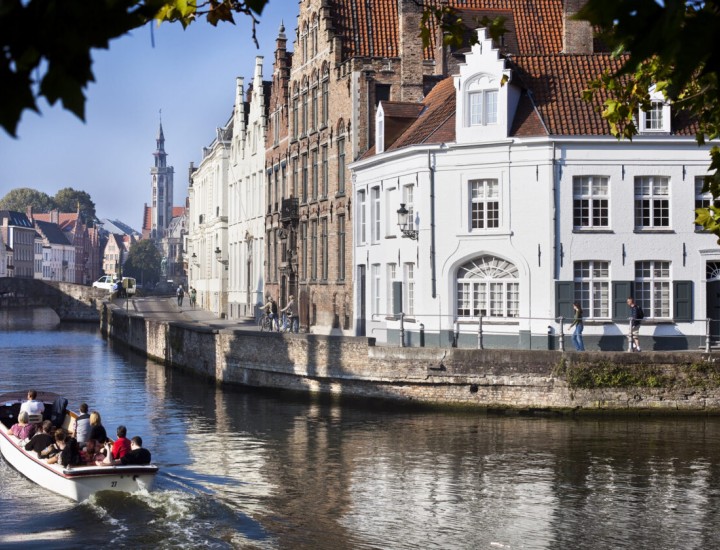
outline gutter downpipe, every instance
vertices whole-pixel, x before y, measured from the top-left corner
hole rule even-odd
[[[428,150],[428,164],[430,179],[430,215],[431,237],[430,253],[431,275],[431,295],[433,299],[436,298],[437,293],[436,288],[436,271],[435,260],[436,256],[435,213],[435,168],[433,160],[432,153]]]

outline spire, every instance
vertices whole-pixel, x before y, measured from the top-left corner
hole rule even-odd
[[[156,140],[156,150],[153,155],[155,158],[155,167],[161,168],[166,166],[166,160],[167,154],[165,153],[164,146],[165,139],[162,125],[161,110],[160,108],[160,117],[158,134]]]

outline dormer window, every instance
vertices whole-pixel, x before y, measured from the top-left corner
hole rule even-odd
[[[498,123],[498,104],[499,88],[497,79],[486,74],[482,74],[470,80],[466,86],[466,126],[484,126]]]
[[[639,122],[638,129],[641,134],[644,133],[670,132],[670,105],[666,102],[662,92],[655,91],[655,86],[650,88],[651,108],[645,112],[642,108],[639,112]]]
[[[484,90],[486,91],[473,92],[469,93],[470,125],[472,126],[493,124],[497,123],[497,114],[498,94],[498,90]]]

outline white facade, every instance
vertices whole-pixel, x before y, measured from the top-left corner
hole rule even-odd
[[[572,301],[581,301],[585,310],[585,341],[588,349],[623,349],[629,312],[625,300],[633,293],[647,315],[640,331],[646,349],[681,349],[702,344],[706,331],[706,318],[719,317],[720,251],[713,236],[696,230],[692,222],[694,209],[705,197],[698,195],[698,181],[707,172],[709,147],[698,147],[694,139],[649,130],[628,143],[609,136],[562,136],[518,137],[509,135],[521,90],[489,41],[481,37],[453,82],[457,101],[455,142],[410,146],[384,152],[352,164],[354,182],[355,306],[364,313],[365,325],[355,330],[383,341],[398,341],[401,322],[393,309],[394,293],[401,291],[407,344],[419,346],[421,327],[425,345],[450,345],[459,333],[459,344],[547,349],[558,344],[554,337],[561,329],[558,316],[570,316]],[[396,211],[404,203],[418,240],[401,237]],[[720,333],[720,323],[711,323],[711,331]]]
[[[249,101],[245,102],[244,78],[238,78],[237,82],[228,180],[229,184],[228,239],[229,254],[228,291],[228,313],[230,318],[250,317],[255,318],[259,307],[264,301],[264,182],[265,142],[267,122],[262,69],[263,57],[257,56]]]
[[[227,245],[228,240],[227,185],[231,130],[231,122],[224,127],[216,130],[216,139],[207,147],[203,148],[203,158],[198,168],[191,176],[191,183],[188,191],[189,197],[188,234],[187,238],[188,276],[188,286],[197,289],[197,306],[223,317],[227,315],[227,276],[228,272]]]
[[[2,233],[0,231],[0,278],[8,276],[7,271],[8,260],[8,256],[5,243],[3,239]]]

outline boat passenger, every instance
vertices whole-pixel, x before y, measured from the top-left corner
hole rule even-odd
[[[98,465],[143,465],[150,464],[151,460],[151,452],[142,447],[142,440],[140,436],[135,436],[130,440],[131,444],[131,449],[128,453],[118,460],[113,459],[111,453],[108,453],[108,457],[103,461],[97,462]]]
[[[87,403],[82,403],[79,408],[80,413],[75,420],[75,437],[82,448],[86,443],[89,437],[90,427],[90,416],[88,412],[88,407]]]
[[[67,436],[64,443],[64,446],[57,461],[64,467],[76,466],[84,463],[80,454],[80,449],[77,440],[73,437]]]
[[[117,438],[113,444],[111,450],[113,459],[118,460],[127,454],[131,449],[131,442],[127,438],[127,428],[123,425],[119,425],[116,431]]]
[[[35,451],[39,456],[42,451],[53,443],[54,439],[53,434],[53,423],[49,420],[45,420],[41,425],[41,431],[35,434],[25,446],[25,451]]]
[[[18,423],[14,424],[8,431],[7,433],[11,434],[18,438],[20,441],[31,438],[35,431],[35,425],[29,423],[29,414],[25,411],[21,411],[18,417]]]
[[[96,439],[102,446],[108,440],[106,431],[102,424],[100,415],[98,411],[93,411],[90,415],[89,421],[90,425],[90,430],[88,435],[88,439]]]
[[[64,429],[60,428],[57,428],[54,433],[54,442],[39,453],[39,457],[47,460],[48,464],[53,464],[58,462],[59,456],[65,447],[67,435]]]
[[[36,390],[29,390],[27,396],[28,400],[22,403],[20,411],[26,411],[30,415],[42,415],[45,409],[44,402],[36,400],[37,394]]]
[[[94,465],[98,461],[104,461],[105,455],[101,452],[102,448],[96,439],[88,439],[85,446],[84,450],[81,451],[81,456],[85,464],[90,465]]]

